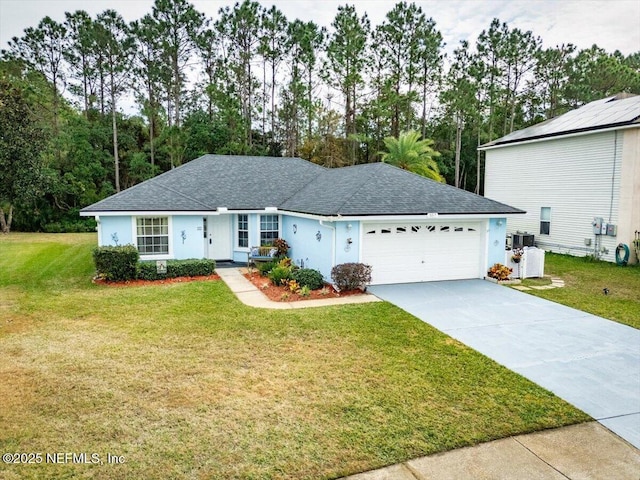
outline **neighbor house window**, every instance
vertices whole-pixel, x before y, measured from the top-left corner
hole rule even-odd
[[[549,235],[550,233],[551,207],[542,207],[540,214],[540,234],[544,234]]]
[[[136,231],[137,247],[140,255],[154,255],[169,254],[168,217],[160,217],[146,218],[137,218],[136,223]]]
[[[237,216],[238,220],[238,227],[237,231],[238,237],[238,247],[242,247],[246,248],[249,247],[248,217],[248,214],[240,214]]]
[[[272,245],[274,240],[276,240],[279,236],[279,220],[278,215],[261,215],[260,220],[260,242],[261,246],[268,245]]]

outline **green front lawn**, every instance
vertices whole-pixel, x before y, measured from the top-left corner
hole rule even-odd
[[[424,455],[511,435],[585,421],[588,417],[548,392],[387,303],[282,311],[261,310],[243,306],[221,281],[121,288],[92,285],[91,251],[96,235],[41,235],[13,234],[0,237],[0,450],[4,452],[42,452],[44,462],[30,465],[0,465],[1,478],[166,478],[311,479],[334,478],[387,465]],[[105,464],[47,463],[45,453],[96,453]],[[107,464],[107,454],[125,457],[125,464]]]
[[[537,296],[637,328],[640,328],[640,265],[622,267],[612,263],[591,260],[572,256],[547,253],[545,257],[545,275],[557,277],[565,281],[565,287],[549,290],[532,290],[526,292]],[[525,280],[523,284],[528,285],[531,280]],[[604,288],[608,288],[608,295],[604,294]]]

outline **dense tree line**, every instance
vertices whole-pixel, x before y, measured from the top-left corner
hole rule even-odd
[[[602,97],[619,92],[640,93],[640,52],[629,56],[607,52],[596,46],[580,51],[570,44],[543,49],[540,38],[494,19],[476,40],[463,40],[448,59],[435,21],[419,6],[404,1],[396,4],[376,27],[352,5],[340,6],[329,28],[287,17],[275,6],[268,8],[250,0],[220,9],[217,18],[207,18],[186,0],[156,0],[151,12],[130,24],[117,12],[109,9],[93,18],[84,11],[69,12],[61,24],[46,16],[37,26],[27,28],[22,37],[12,39],[0,57],[0,122],[5,133],[0,139],[0,225],[6,231],[13,215],[15,228],[26,230],[85,229],[76,214],[80,208],[206,153],[299,156],[330,167],[393,159],[389,149],[417,148],[435,153],[411,169],[481,194],[482,162],[477,145]],[[138,114],[123,115],[123,105],[136,104]]]

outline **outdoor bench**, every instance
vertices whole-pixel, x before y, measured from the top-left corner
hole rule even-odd
[[[265,246],[259,247],[251,247],[248,253],[247,269],[252,265],[255,266],[257,262],[268,262],[273,261],[277,253],[277,249],[273,247]]]

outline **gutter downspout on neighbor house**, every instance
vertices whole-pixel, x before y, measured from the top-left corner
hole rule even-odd
[[[614,138],[613,159],[613,167],[611,183],[611,190],[610,205],[608,223],[612,223],[612,215],[614,198],[615,182],[617,155],[618,136],[618,132],[616,129]]]

